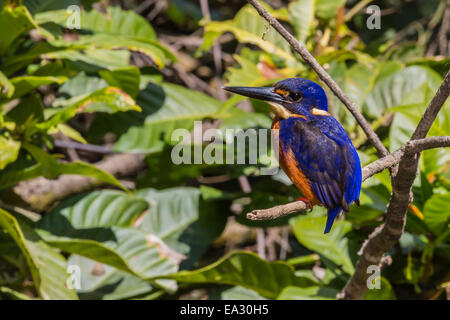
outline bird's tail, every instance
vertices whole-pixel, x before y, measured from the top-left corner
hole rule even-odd
[[[329,210],[328,211],[328,216],[325,229],[324,234],[328,233],[330,231],[334,221],[337,216],[342,210],[342,208],[337,206]]]

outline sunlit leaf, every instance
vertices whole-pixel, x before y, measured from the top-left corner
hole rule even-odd
[[[248,252],[240,252],[238,251],[228,255],[216,262],[210,265],[200,269],[192,271],[182,271],[163,278],[168,278],[187,283],[211,283],[235,285],[250,289],[267,298],[275,298],[285,287],[290,285],[303,287],[313,285],[311,280],[295,276],[292,268],[284,262],[268,262],[259,258],[256,254]]]
[[[336,221],[328,234],[324,234],[324,230],[326,222],[326,217],[300,216],[291,220],[291,225],[293,226],[295,235],[299,242],[307,248],[322,255],[333,262],[337,265],[342,267],[343,270],[349,274],[354,273],[354,267],[349,255],[348,239],[343,236],[351,229],[351,224],[346,221]]]
[[[9,137],[3,136],[5,135],[0,135],[0,170],[4,169],[9,163],[13,162],[17,159],[21,144],[19,141],[15,141],[15,140]]]

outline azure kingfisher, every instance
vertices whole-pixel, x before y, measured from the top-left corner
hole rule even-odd
[[[279,142],[279,154],[280,166],[298,189],[302,192],[303,196],[298,199],[304,201],[311,208],[315,205],[323,205],[329,210],[324,234],[329,232],[337,215],[343,211],[348,212],[350,204],[354,201],[359,207],[359,198],[362,181],[361,165],[359,157],[350,139],[341,125],[328,111],[327,97],[321,86],[310,80],[299,78],[290,78],[278,82],[271,87],[224,87],[227,91],[267,102],[274,114],[272,129],[278,130]]]

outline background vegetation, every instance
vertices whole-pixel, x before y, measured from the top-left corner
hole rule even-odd
[[[294,201],[300,194],[283,173],[273,176],[259,176],[263,158],[257,165],[175,165],[170,161],[171,133],[178,128],[192,129],[195,120],[202,120],[206,128],[270,128],[267,104],[224,94],[220,85],[266,86],[284,78],[298,76],[318,81],[317,76],[244,0],[208,1],[173,0],[169,1],[3,0],[0,20],[0,298],[31,299],[334,299],[354,270],[358,249],[373,229],[382,223],[392,187],[386,170],[363,183],[360,207],[354,206],[345,217],[336,222],[330,234],[323,235],[326,211],[318,207],[309,213],[267,222],[248,221],[244,216],[249,211]],[[409,139],[429,101],[434,95],[450,65],[447,33],[450,10],[447,1],[429,0],[396,1],[309,0],[273,1],[265,3],[268,10],[297,36],[364,113],[391,152]],[[398,244],[389,251],[393,262],[382,270],[381,290],[369,290],[365,299],[446,299],[449,293],[450,269],[450,194],[449,149],[423,151],[419,173],[414,185],[414,200],[408,212],[406,230]],[[363,166],[377,159],[376,153],[355,121],[335,96],[327,90],[331,112],[342,123],[358,150]],[[450,109],[448,100],[428,135],[450,135]],[[382,7],[381,30],[369,30],[366,26],[367,15],[361,10],[370,3]],[[81,30],[67,30],[68,5],[82,5]],[[71,264],[81,267],[81,289],[75,290],[66,284]]]

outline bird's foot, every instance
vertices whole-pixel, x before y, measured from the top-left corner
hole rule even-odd
[[[313,209],[313,205],[311,201],[307,198],[305,197],[301,197],[301,196],[297,198],[296,201],[301,201],[305,203],[311,211]]]

